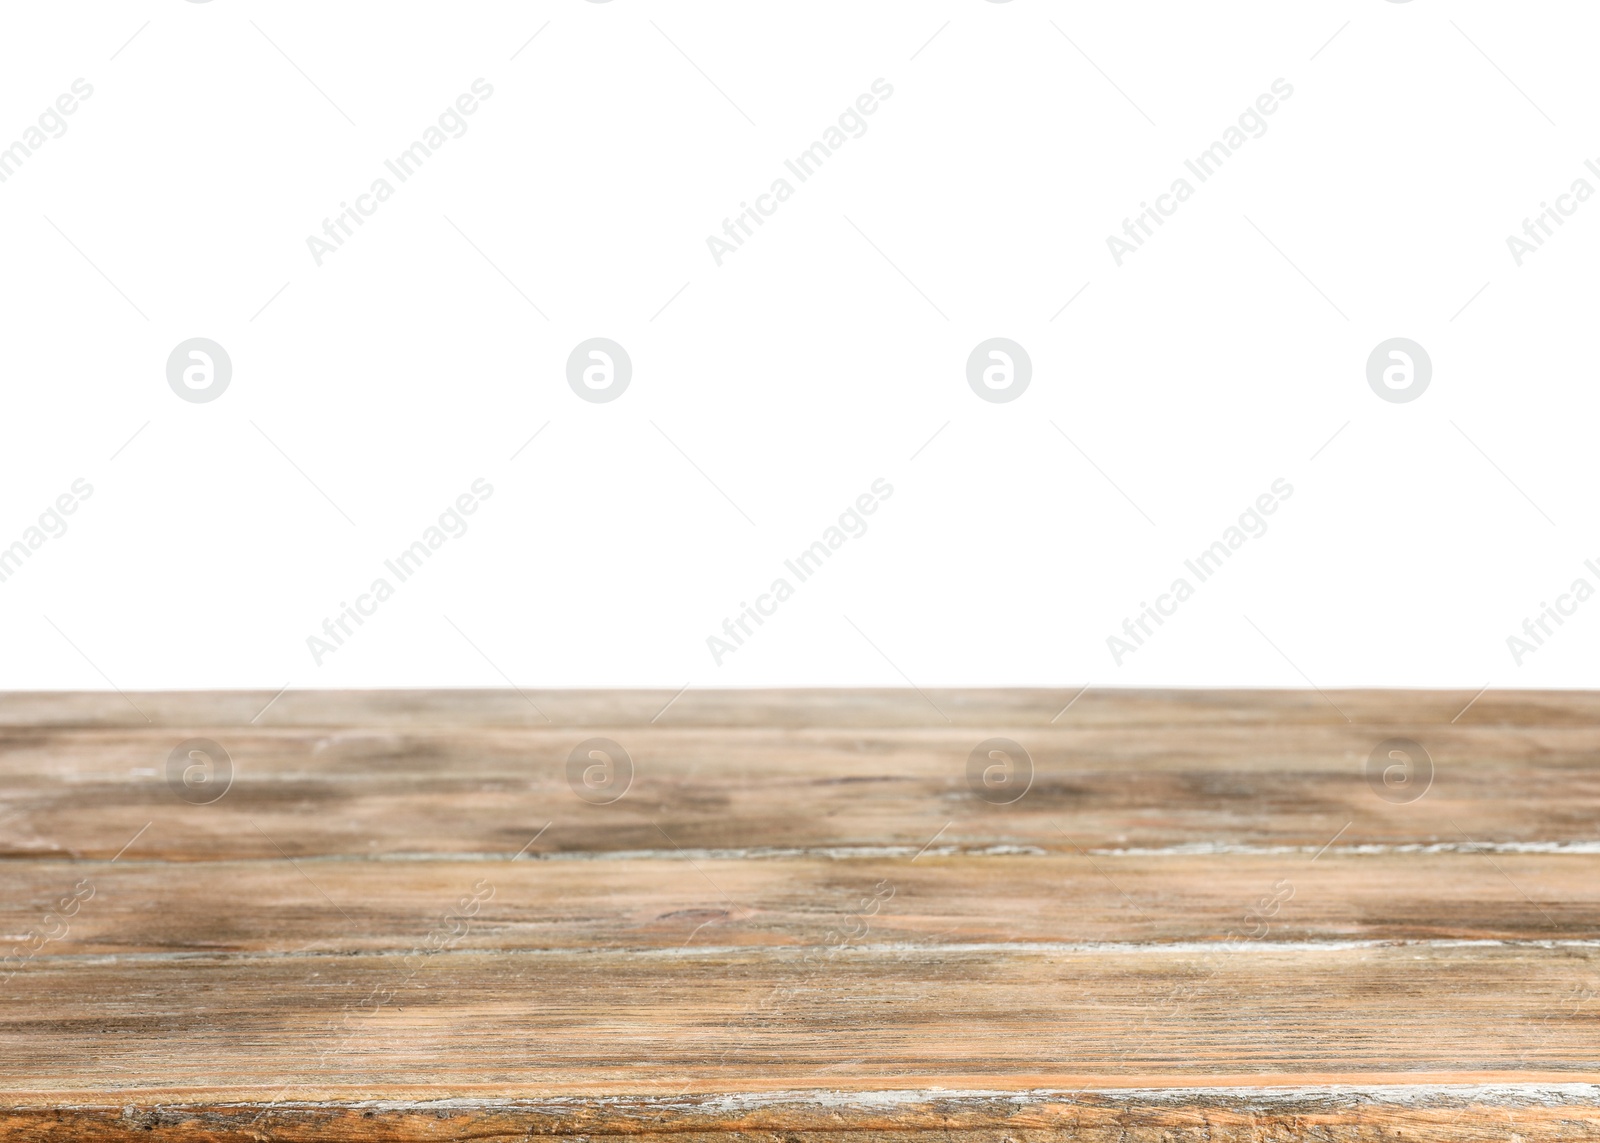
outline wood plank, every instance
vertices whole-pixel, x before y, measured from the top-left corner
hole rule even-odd
[[[1157,943],[1221,941],[1229,935],[1278,941],[1600,940],[1600,855],[1342,854],[1330,852],[1314,860],[1305,854],[1093,857],[1086,855],[884,858],[656,858],[448,861],[258,860],[173,866],[153,861],[13,863],[0,909],[0,933],[54,933],[37,957],[212,952],[256,953],[404,951],[470,902],[451,947],[488,950],[679,949],[693,945],[787,948],[829,944],[828,934],[867,928],[873,942],[930,946],[1012,942]],[[40,921],[78,885],[89,893],[73,916],[47,928]]]
[[[1469,1143],[1531,1143],[1591,1138],[1600,1128],[1587,1085],[1469,1086],[1454,1088],[1390,1088],[1182,1089],[1020,1094],[970,1093],[884,1093],[868,1098],[839,1094],[809,1096],[584,1100],[439,1100],[420,1111],[415,1104],[382,1101],[352,1104],[198,1105],[0,1110],[0,1137],[44,1143],[84,1140],[278,1140],[284,1143],[334,1143],[378,1139],[402,1143],[465,1140],[516,1143],[543,1137],[639,1143],[726,1143],[729,1139],[819,1143],[921,1143],[931,1137],[989,1143],[1246,1143],[1304,1139],[1327,1143],[1371,1143],[1375,1140],[1416,1139]]]
[[[241,727],[381,727],[403,730],[433,727],[536,728],[606,725],[745,728],[975,726],[1043,727],[1065,721],[1077,726],[1182,725],[1243,725],[1308,726],[1356,723],[1562,727],[1595,725],[1600,719],[1600,691],[1445,691],[1380,689],[1316,691],[1086,688],[985,689],[858,689],[634,690],[323,690],[168,692],[6,692],[0,695],[0,726],[20,729]]]
[[[550,822],[534,853],[877,846],[918,849],[943,828],[938,844],[957,850],[1025,845],[1053,852],[1236,846],[1322,847],[1340,830],[1339,846],[1586,846],[1597,852],[1591,807],[1600,795],[1600,726],[1236,725],[1102,727],[1088,730],[989,724],[978,728],[678,729],[600,724],[565,730],[226,729],[197,722],[170,730],[7,731],[0,735],[0,855],[108,856],[148,821],[138,854],[180,860],[343,854],[514,854]],[[632,782],[623,798],[606,806],[586,803],[568,785],[567,762],[575,746],[596,736],[619,743],[632,761]],[[198,807],[173,791],[166,772],[173,749],[194,736],[220,742],[232,761],[232,785],[219,801]],[[1019,801],[995,805],[968,778],[973,749],[992,736],[1010,738],[1028,751],[1033,780]],[[1387,801],[1372,789],[1370,756],[1396,733],[1422,743],[1431,759],[1432,783],[1415,801]]]
[[[0,696],[0,1071],[0,1139],[519,1139],[535,1136],[904,1140],[937,1131],[984,1143],[1081,1139],[1550,1139],[1600,1136],[1600,696],[1588,693],[1312,692],[1083,692],[1029,691],[782,692],[371,692]],[[625,744],[634,772],[621,798],[593,805],[568,780],[572,748],[595,736]],[[200,736],[227,746],[233,781],[216,801],[184,797],[166,779],[172,748]],[[968,772],[974,746],[996,736],[1025,744],[1034,772],[1023,796],[1000,805]],[[1369,755],[1396,736],[1426,744],[1433,775],[1424,789],[1374,785]]]
[[[800,950],[702,948],[642,955],[632,950],[325,955],[50,958],[10,981],[11,1010],[0,1027],[0,1085],[14,1103],[98,1102],[126,1090],[160,1101],[304,1101],[541,1095],[672,1095],[809,1089],[1006,1090],[1233,1085],[1593,1082],[1600,1072],[1598,948],[1563,944],[1339,946],[1246,942],[1236,947],[947,946],[932,950],[873,944]]]

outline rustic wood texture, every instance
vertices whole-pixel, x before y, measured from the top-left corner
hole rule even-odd
[[[426,692],[0,695],[0,1137],[24,1139],[522,1139],[537,1136],[894,1140],[941,1130],[986,1143],[1079,1139],[1600,1139],[1600,696],[1585,693],[1089,692]],[[209,805],[185,799],[168,781],[168,754],[195,737],[219,742],[232,758],[232,785]],[[573,747],[600,736],[626,748],[634,774],[617,801],[591,805],[568,781]],[[1004,805],[969,778],[969,753],[995,736],[1022,744],[1033,764],[1026,792]],[[1368,757],[1391,737],[1424,745],[1432,779],[1384,791]]]

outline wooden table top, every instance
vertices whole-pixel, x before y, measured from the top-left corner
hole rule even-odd
[[[349,692],[0,694],[0,1139],[524,1139],[539,1135],[884,1142],[950,1131],[972,1141],[1596,1138],[1600,1130],[1600,695],[1580,692],[728,691],[688,692]]]

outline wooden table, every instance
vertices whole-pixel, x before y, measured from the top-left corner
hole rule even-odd
[[[995,691],[415,692],[7,695],[0,698],[0,953],[0,1137],[35,1140],[520,1140],[539,1135],[797,1143],[928,1139],[936,1132],[974,1141],[1319,1139],[1539,1140],[1600,1137],[1600,695],[1575,693]]]

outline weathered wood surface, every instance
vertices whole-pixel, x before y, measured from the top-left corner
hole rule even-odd
[[[0,957],[0,1138],[523,1139],[533,1135],[892,1139],[946,1130],[983,1143],[1079,1139],[1600,1139],[1600,696],[1582,693],[942,691],[686,693],[440,692],[0,696]],[[969,773],[969,754],[991,737],[1022,745],[1032,781],[986,787]],[[578,790],[568,756],[593,737],[625,748],[632,777]],[[168,755],[193,738],[219,743],[232,761],[227,783],[171,781]],[[1384,780],[1382,742],[1420,742],[1429,757]]]

